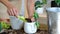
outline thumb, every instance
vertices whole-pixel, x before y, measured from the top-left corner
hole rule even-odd
[[[34,22],[35,21],[34,17],[30,19],[32,20],[30,21]]]

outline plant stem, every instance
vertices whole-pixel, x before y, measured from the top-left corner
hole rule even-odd
[[[58,8],[59,7],[59,3],[57,3]]]

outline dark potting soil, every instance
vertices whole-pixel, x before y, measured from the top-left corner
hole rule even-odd
[[[31,23],[32,22],[31,19],[27,18],[24,19],[28,21],[27,22]]]

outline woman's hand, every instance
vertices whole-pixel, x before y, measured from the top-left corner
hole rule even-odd
[[[30,18],[33,23],[35,21],[34,17],[29,18],[31,17],[28,18],[29,20]]]
[[[16,16],[17,18],[18,13],[18,9],[15,7],[11,5],[6,8],[8,8],[7,11],[10,16]]]
[[[32,17],[31,20],[33,23],[35,21],[34,17]]]
[[[18,14],[18,9],[11,4],[8,0],[0,0],[2,4],[3,4],[7,7],[7,11],[10,16],[17,16]]]
[[[7,13],[11,16],[16,16],[17,18],[18,14],[18,9],[11,4],[8,0],[0,0],[0,2],[6,6],[7,8]],[[0,18],[0,21],[4,21],[8,23],[10,21],[8,19]]]

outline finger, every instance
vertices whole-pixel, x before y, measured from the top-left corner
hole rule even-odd
[[[17,18],[17,13],[15,8],[13,8],[14,17],[15,15]]]
[[[30,21],[34,22],[35,21],[34,17],[30,19],[32,20]]]
[[[11,14],[9,10],[7,10],[8,13],[11,17]]]
[[[18,10],[16,8],[16,17],[18,17]]]
[[[10,15],[8,10],[7,9],[7,13]]]
[[[14,17],[16,14],[15,8],[14,7],[13,9]]]
[[[16,8],[15,7],[16,15],[18,15],[18,9]]]
[[[14,16],[13,9],[9,10],[11,11],[11,16]]]
[[[18,16],[18,10],[16,8],[16,12]]]

